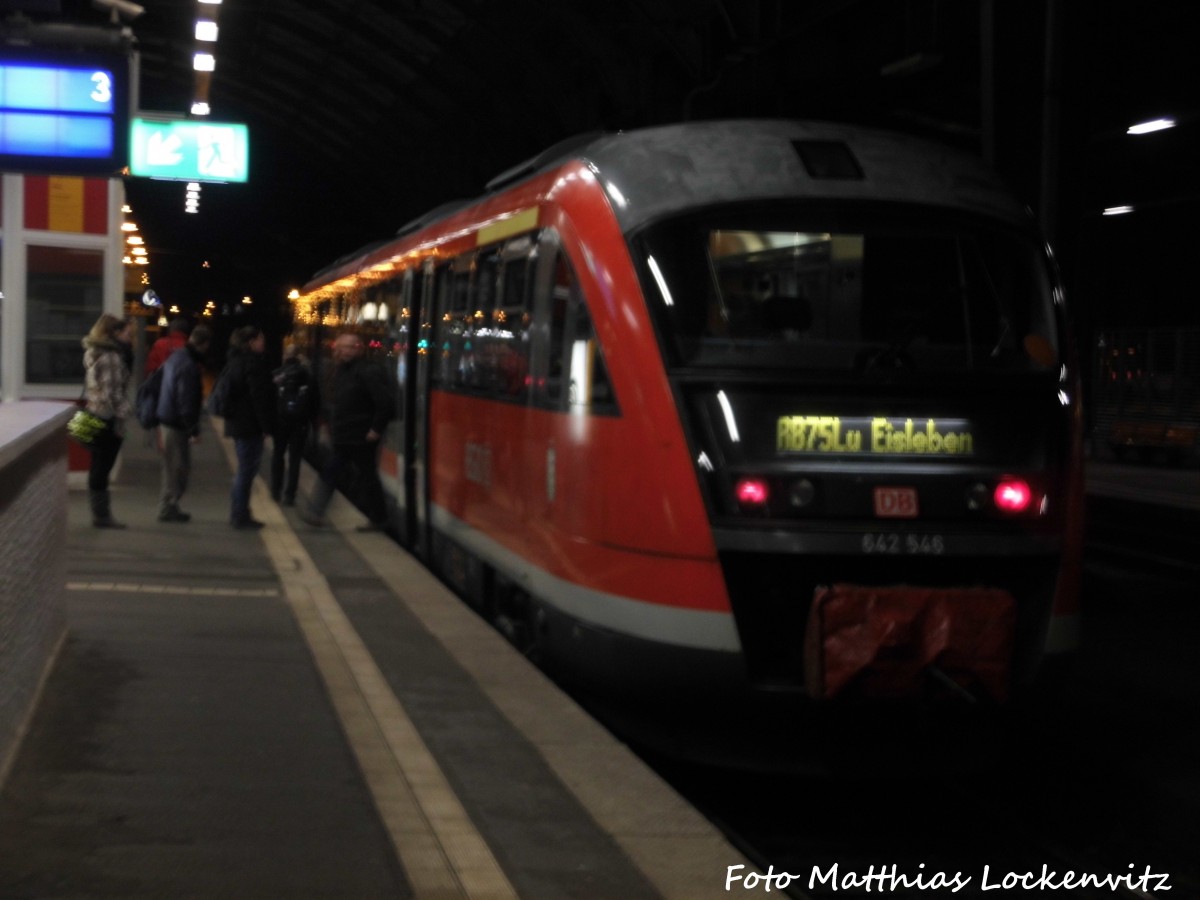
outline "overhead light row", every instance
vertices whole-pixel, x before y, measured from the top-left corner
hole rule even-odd
[[[199,210],[201,184],[197,182],[188,182],[185,197],[185,212],[191,214],[197,214]]]
[[[191,106],[191,114],[195,116],[208,116],[212,109],[208,101],[211,78],[216,66],[216,59],[213,51],[219,35],[218,10],[222,0],[198,0],[199,10],[194,29],[196,48],[193,57],[193,68],[196,73],[194,101]]]
[[[122,232],[125,236],[125,252],[122,259],[123,265],[137,265],[144,266],[149,265],[148,252],[144,246],[144,239],[139,233],[139,227],[135,222],[127,218],[120,226]],[[130,205],[126,204],[122,206],[122,213],[126,216],[130,216],[132,212]]]

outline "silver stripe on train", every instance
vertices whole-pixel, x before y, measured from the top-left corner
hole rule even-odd
[[[434,503],[431,508],[435,528],[523,586],[529,593],[561,613],[591,625],[659,643],[668,643],[693,649],[739,653],[741,649],[732,614],[692,610],[660,605],[586,588],[562,579],[531,563]]]

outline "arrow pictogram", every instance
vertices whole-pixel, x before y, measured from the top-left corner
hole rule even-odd
[[[153,166],[173,166],[179,164],[183,158],[181,151],[182,139],[177,134],[166,135],[160,131],[152,134],[147,143],[147,164]]]

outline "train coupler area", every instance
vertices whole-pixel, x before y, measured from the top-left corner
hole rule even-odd
[[[836,584],[816,588],[805,635],[805,684],[814,699],[976,699],[1004,702],[1008,697],[1016,618],[1016,602],[1008,591],[989,587],[955,587],[941,588]]]

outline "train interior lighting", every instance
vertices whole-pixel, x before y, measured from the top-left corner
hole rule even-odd
[[[215,71],[215,58],[211,53],[199,52],[193,56],[193,68],[199,72],[211,72]]]

